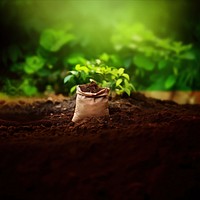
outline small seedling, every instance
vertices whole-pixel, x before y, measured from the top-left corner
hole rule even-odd
[[[75,92],[76,88],[77,85],[86,83],[90,82],[90,79],[95,80],[100,87],[106,87],[110,88],[111,92],[113,92],[119,95],[123,94],[121,93],[126,93],[130,96],[131,92],[136,90],[135,89],[133,85],[130,81],[129,75],[123,71],[125,71],[125,69],[123,68],[119,68],[119,69],[112,67],[108,66],[101,62],[102,61],[98,59],[94,62],[87,62],[87,64],[86,65],[82,65],[78,64],[75,66],[74,70],[70,71],[68,75],[64,78],[64,83],[71,85],[70,93],[72,94]]]

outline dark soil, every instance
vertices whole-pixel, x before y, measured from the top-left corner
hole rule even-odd
[[[109,101],[110,118],[91,118],[77,124],[71,122],[75,105],[75,98],[51,99],[47,100],[43,99],[31,102],[24,100],[13,103],[0,101],[0,200],[72,200],[76,199],[91,200],[163,200],[200,200],[200,105],[180,105],[173,102],[147,98],[139,93],[135,93],[130,97],[117,98]]]
[[[96,83],[92,81],[91,83],[85,84],[79,86],[82,92],[87,92],[96,93],[100,91],[101,90],[103,89],[96,84]]]

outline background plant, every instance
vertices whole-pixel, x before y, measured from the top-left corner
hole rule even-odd
[[[199,85],[197,84],[198,76],[200,69],[199,65],[196,61],[196,53],[191,43],[186,45],[181,42],[173,40],[172,38],[161,38],[157,36],[151,31],[147,29],[143,24],[136,24],[134,25],[130,26],[125,25],[119,26],[117,32],[113,35],[112,40],[115,48],[118,53],[123,59],[126,64],[126,68],[130,74],[134,74],[136,87],[140,90],[190,90],[199,88]]]
[[[17,94],[31,96],[35,95],[42,92],[49,91],[62,91],[63,88],[61,83],[62,83],[64,71],[66,70],[63,66],[67,62],[71,62],[70,58],[66,58],[66,53],[70,48],[70,44],[74,39],[74,35],[67,30],[46,29],[42,31],[38,39],[37,44],[34,44],[35,48],[31,47],[30,49],[25,46],[17,46],[11,45],[7,50],[4,55],[3,60],[4,65],[9,64],[10,68],[8,72],[11,76],[13,73],[13,78],[4,76],[2,81],[4,85],[3,88],[7,93],[12,95]]]
[[[106,66],[118,69],[122,66],[129,75],[129,82],[135,86],[137,90],[200,90],[200,83],[199,79],[200,69],[200,33],[199,12],[198,7],[193,4],[188,0],[167,3],[167,1],[146,1],[145,4],[141,1],[124,1],[123,3],[114,1],[88,1],[84,0],[78,3],[75,1],[52,1],[16,0],[10,1],[2,0],[0,3],[0,11],[2,16],[0,20],[1,31],[0,64],[0,88],[1,92],[11,95],[23,95],[32,96],[52,92],[57,94],[62,93],[66,95],[70,93],[71,84],[63,85],[63,79],[78,63],[83,67],[87,60],[93,60],[98,57]],[[78,84],[83,82],[81,78],[75,82]],[[110,13],[114,6],[115,12]]]

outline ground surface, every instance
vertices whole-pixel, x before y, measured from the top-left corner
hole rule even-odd
[[[0,199],[27,200],[67,200],[80,199],[109,200],[113,199],[120,200],[132,199],[137,200],[191,200],[200,199],[200,105],[180,105],[173,102],[147,98],[139,93],[134,93],[132,97],[115,99],[109,101],[110,118],[95,118],[76,124],[71,122],[75,104],[75,98],[53,98],[31,101],[22,100],[12,103],[1,100],[0,105]]]

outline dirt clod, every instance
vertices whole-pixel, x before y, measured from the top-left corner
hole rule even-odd
[[[100,91],[102,88],[100,88],[93,80],[91,83],[80,85],[80,87],[81,91],[86,92],[96,93]]]

